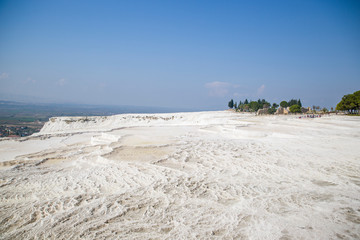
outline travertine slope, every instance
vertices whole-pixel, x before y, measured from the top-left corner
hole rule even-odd
[[[38,134],[18,140],[0,140],[0,239],[230,239],[359,239],[360,233],[360,118],[355,117],[333,116],[314,119],[300,119],[295,116],[274,116],[262,117],[225,111],[195,113],[118,115],[107,117],[70,117],[52,118]]]

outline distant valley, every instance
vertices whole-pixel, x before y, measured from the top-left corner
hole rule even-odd
[[[157,107],[129,106],[105,106],[97,105],[75,104],[44,103],[30,103],[10,101],[0,101],[0,137],[20,137],[27,136],[39,131],[49,118],[57,116],[105,116],[128,113],[163,113],[187,111],[192,111],[188,109],[177,109]]]

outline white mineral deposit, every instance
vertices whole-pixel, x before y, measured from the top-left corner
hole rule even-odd
[[[56,117],[49,120],[40,132],[31,136],[17,139],[1,139],[0,147],[0,239],[360,239],[360,117],[339,116],[334,115],[317,118],[300,118],[296,116],[257,116],[226,111],[214,112],[160,114],[128,114],[103,117]]]

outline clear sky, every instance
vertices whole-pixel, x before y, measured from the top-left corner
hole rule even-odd
[[[301,99],[304,105],[335,106],[342,96],[360,89],[360,1],[333,0],[235,1],[149,1],[69,1],[36,1],[0,0],[0,99],[46,102],[63,102],[97,104],[175,107],[202,109],[224,109],[231,98],[235,101],[262,98],[278,103],[282,100]]]

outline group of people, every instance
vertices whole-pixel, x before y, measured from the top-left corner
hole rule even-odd
[[[309,114],[307,115],[298,117],[301,119],[302,118],[320,118],[321,116],[321,114]]]

